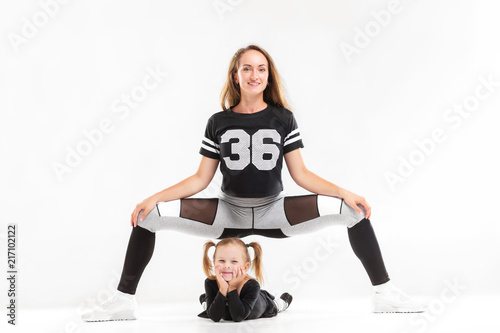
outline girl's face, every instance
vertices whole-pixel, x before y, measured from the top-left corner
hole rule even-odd
[[[243,256],[243,252],[240,246],[232,244],[228,244],[217,248],[214,263],[216,266],[220,266],[220,270],[225,281],[229,281],[233,279],[234,275],[236,274],[236,270],[240,267],[248,268],[250,264],[249,262],[244,262]]]
[[[254,50],[248,50],[240,58],[238,72],[234,74],[234,79],[236,83],[239,83],[241,94],[256,95],[262,94],[267,86],[269,73],[268,72],[268,63],[266,57],[258,51]]]

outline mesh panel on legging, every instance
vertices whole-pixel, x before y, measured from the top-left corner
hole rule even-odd
[[[128,245],[124,262],[121,278],[117,289],[122,292],[134,295],[138,284],[144,270],[153,255],[155,243],[155,233],[149,231],[139,226],[133,228]]]
[[[218,199],[208,199],[188,198],[186,199],[181,199],[181,206],[180,217],[204,223],[208,225],[212,225],[215,219],[217,210]]]
[[[378,285],[386,282],[390,280],[384,264],[381,252],[372,226],[370,220],[365,218],[354,226],[348,229],[348,235],[351,246],[356,256],[359,258],[370,278],[372,285]]]

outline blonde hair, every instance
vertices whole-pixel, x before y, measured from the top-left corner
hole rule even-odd
[[[218,247],[230,244],[240,246],[243,256],[245,263],[251,263],[250,267],[252,267],[255,273],[256,279],[260,284],[263,284],[262,259],[262,249],[259,243],[255,242],[252,242],[247,245],[239,238],[225,238],[216,244],[212,241],[209,241],[204,244],[203,267],[204,272],[207,277],[212,280],[215,280],[214,269],[213,263],[208,256],[209,249],[213,246],[215,247],[215,251],[213,257],[214,261]],[[252,247],[254,251],[254,259],[252,262],[250,259],[250,255],[247,247]]]
[[[247,47],[239,49],[232,57],[227,74],[226,80],[220,95],[220,102],[223,110],[236,106],[240,101],[241,98],[240,87],[235,83],[233,74],[238,71],[239,63],[241,56],[246,52],[250,50],[255,50],[264,55],[268,62],[269,74],[267,87],[265,89],[263,98],[265,102],[281,107],[290,108],[284,96],[285,92],[278,72],[273,60],[269,54],[262,48],[256,45],[248,45]]]

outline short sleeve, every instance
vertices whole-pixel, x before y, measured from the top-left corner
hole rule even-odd
[[[290,112],[287,127],[287,133],[284,140],[283,147],[283,154],[285,154],[296,149],[304,147],[298,126],[293,113]]]
[[[203,139],[202,140],[200,149],[199,153],[202,155],[210,158],[220,160],[220,147],[216,137],[214,119],[214,115],[208,120]]]

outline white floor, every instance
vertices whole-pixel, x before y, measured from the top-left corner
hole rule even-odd
[[[18,323],[15,327],[6,324],[6,319],[1,326],[9,328],[1,332],[28,332],[81,333],[118,332],[122,333],[133,332],[234,332],[238,333],[295,332],[305,333],[320,332],[352,332],[411,333],[434,332],[444,333],[449,332],[500,332],[500,320],[498,316],[500,309],[498,296],[461,296],[460,301],[448,304],[436,299],[427,300],[432,308],[424,314],[375,314],[370,312],[370,299],[351,299],[316,302],[308,300],[294,300],[290,308],[274,318],[251,320],[240,323],[228,322],[215,323],[210,320],[196,317],[201,310],[200,304],[192,303],[141,304],[138,313],[139,319],[134,321],[84,323],[80,319],[77,309],[39,309],[21,310],[17,317]]]

